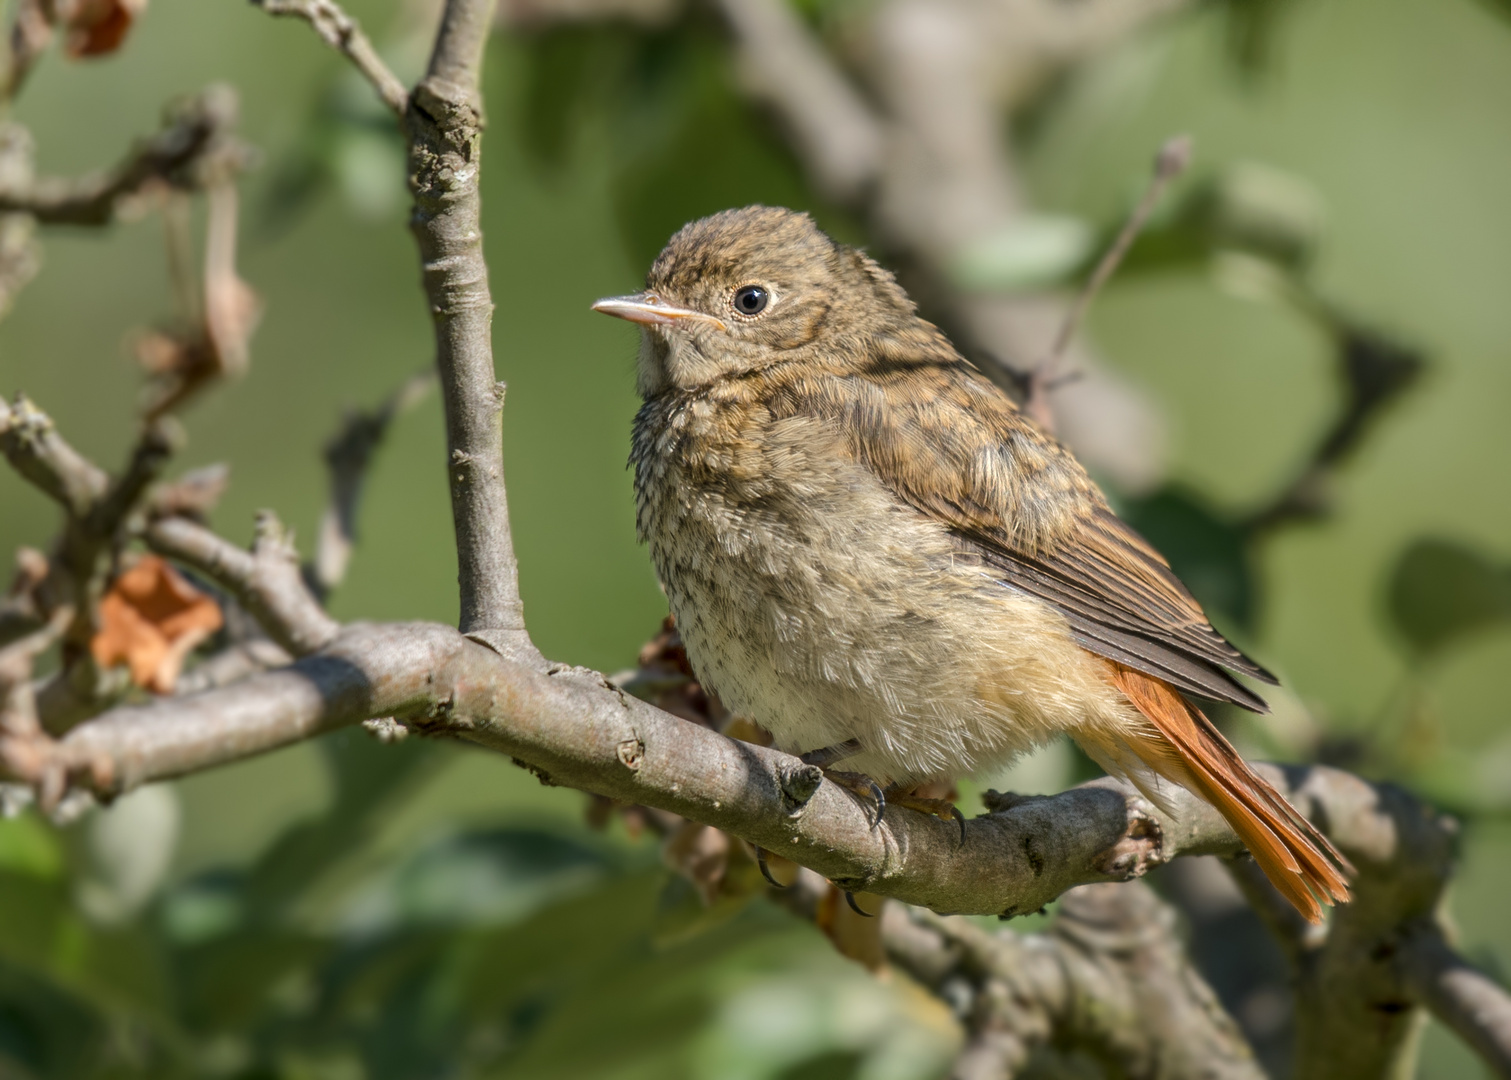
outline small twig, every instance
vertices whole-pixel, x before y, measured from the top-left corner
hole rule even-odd
[[[0,733],[9,738],[32,739],[41,736],[42,730],[38,716],[32,678],[33,668],[37,658],[59,640],[72,618],[72,610],[66,607],[58,609],[47,623],[27,636],[0,649]]]
[[[716,0],[715,6],[730,29],[736,45],[739,73],[749,94],[766,104],[785,129],[819,189],[839,202],[852,202],[874,183],[882,166],[886,147],[884,125],[842,67],[834,61],[798,11],[785,0]]]
[[[53,39],[55,16],[51,5],[44,0],[19,0],[14,9],[9,45],[8,67],[0,84],[0,102],[9,102],[15,98],[33,67]]]
[[[81,517],[86,514],[110,484],[108,475],[77,452],[57,431],[52,419],[23,395],[18,395],[11,405],[0,399],[0,448],[16,471],[44,493],[55,500],[71,515]]]
[[[356,538],[356,523],[359,504],[372,457],[383,441],[392,420],[414,406],[429,392],[435,381],[435,372],[427,371],[411,377],[383,402],[372,410],[349,412],[340,430],[326,445],[324,452],[330,479],[330,498],[321,521],[315,558],[305,568],[305,577],[315,595],[323,602],[344,578]]]
[[[288,665],[293,659],[289,653],[269,639],[259,637],[234,644],[204,659],[191,670],[180,675],[174,686],[174,695],[191,695],[229,685],[253,674]]]
[[[301,577],[297,555],[276,516],[266,510],[258,516],[256,538],[251,551],[241,549],[205,527],[178,517],[151,522],[144,537],[149,546],[160,554],[192,566],[234,594],[278,645],[297,657],[313,653],[334,639],[340,627],[320,606]]]
[[[1401,944],[1396,959],[1405,984],[1433,1015],[1474,1049],[1497,1078],[1511,1078],[1511,993],[1469,964],[1449,946],[1437,924],[1425,923]]]
[[[123,202],[156,183],[190,187],[198,186],[198,178],[193,175],[195,165],[219,148],[238,158],[243,155],[235,146],[225,147],[223,137],[235,124],[238,113],[235,92],[226,86],[212,86],[174,111],[163,131],[141,142],[114,170],[80,179],[39,178],[24,186],[0,186],[0,213],[25,213],[43,223],[94,226],[111,224]]]
[[[1142,196],[1115,239],[1073,301],[1045,358],[1028,373],[1025,410],[1046,429],[1053,430],[1053,417],[1046,400],[1048,392],[1064,382],[1075,377],[1075,373],[1055,379],[1054,373],[1086,315],[1092,302],[1115,272],[1144,228],[1168,185],[1188,167],[1192,153],[1192,142],[1189,136],[1178,136],[1166,141],[1156,156],[1152,177]]]
[[[257,6],[272,16],[291,16],[308,22],[325,43],[345,55],[372,85],[385,105],[397,116],[403,118],[408,106],[409,91],[382,60],[356,21],[332,0],[251,0]]]

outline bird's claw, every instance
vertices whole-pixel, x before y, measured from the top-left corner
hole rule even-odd
[[[966,838],[966,817],[952,801],[945,799],[926,798],[914,795],[894,793],[893,804],[904,806],[922,813],[945,820],[951,820],[959,824],[959,843],[964,846]]]
[[[853,893],[849,891],[844,891],[844,895],[847,903],[852,911],[861,916],[867,918],[875,918],[874,914],[864,911],[858,904]]]
[[[789,888],[777,880],[770,871],[767,860],[767,851],[757,845],[756,850],[757,864],[761,874],[769,885],[777,889],[784,889]]]

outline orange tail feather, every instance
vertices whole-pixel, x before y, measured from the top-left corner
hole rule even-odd
[[[1321,921],[1321,904],[1342,903],[1350,897],[1345,873],[1353,873],[1347,861],[1316,828],[1296,811],[1274,787],[1255,773],[1199,709],[1163,681],[1109,661],[1112,681],[1156,730],[1127,740],[1127,747],[1152,772],[1197,794],[1221,813],[1248,848],[1270,881],[1311,923]]]

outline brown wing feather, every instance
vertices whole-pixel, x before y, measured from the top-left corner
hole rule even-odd
[[[1075,458],[1026,419],[998,388],[956,357],[921,349],[884,356],[864,374],[793,371],[767,403],[775,418],[795,414],[820,415],[839,423],[857,458],[904,501],[955,529],[963,544],[998,571],[1004,584],[1043,600],[1064,614],[1081,644],[1090,651],[1158,677],[1187,692],[1264,712],[1264,701],[1233,679],[1224,668],[1274,683],[1273,677],[1221,637],[1157,551],[1112,512]]]

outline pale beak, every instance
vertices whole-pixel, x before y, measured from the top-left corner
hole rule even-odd
[[[592,310],[617,317],[646,326],[669,325],[688,319],[700,320],[709,323],[724,331],[726,325],[716,318],[701,312],[669,305],[652,291],[602,299],[592,305]]]

